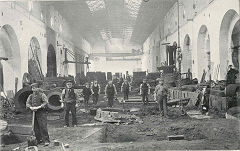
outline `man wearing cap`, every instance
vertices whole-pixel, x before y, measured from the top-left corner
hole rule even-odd
[[[144,106],[145,105],[149,103],[148,100],[148,95],[150,95],[150,86],[147,82],[146,77],[145,79],[144,77],[143,82],[140,86],[140,94],[142,97],[142,101]]]
[[[154,94],[154,98],[157,103],[158,101],[159,106],[159,110],[161,115],[167,117],[167,100],[168,90],[166,85],[164,85],[164,80],[159,78],[156,80],[159,82],[155,89]]]
[[[129,83],[126,78],[122,84],[121,88],[121,92],[123,92],[124,96],[124,100],[128,100],[128,96],[130,91],[130,87],[131,88]]]
[[[71,110],[72,118],[72,124],[75,128],[77,126],[76,109],[76,102],[77,96],[75,92],[74,91],[73,86],[73,82],[70,80],[66,82],[66,86],[65,89],[63,89],[61,97],[61,102],[64,104],[65,108],[64,107],[65,111],[65,126],[63,127],[69,127],[69,113]]]
[[[117,91],[115,86],[111,80],[110,80],[106,86],[105,89],[105,94],[108,100],[108,107],[112,107],[113,105],[114,96],[117,95]]]
[[[91,87],[92,94],[93,104],[96,105],[97,105],[98,100],[100,92],[100,85],[99,85],[97,80],[94,80],[94,81]]]
[[[83,87],[83,92],[82,92],[84,99],[84,103],[85,107],[88,107],[88,102],[90,97],[92,93],[91,89],[90,88],[90,84],[88,83],[86,83],[84,89]]]
[[[48,101],[47,97],[42,91],[39,87],[39,83],[35,83],[31,85],[33,93],[34,94],[29,95],[29,96],[26,102],[26,107],[35,112],[34,130],[36,138],[38,142],[39,143],[43,142],[45,146],[49,145],[49,136],[47,126],[47,116],[45,108],[48,103]]]

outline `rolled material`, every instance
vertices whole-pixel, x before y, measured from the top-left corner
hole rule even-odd
[[[61,105],[61,101],[60,103],[61,97],[61,92],[57,91],[52,91],[54,92],[50,92],[47,96],[48,100],[48,108],[52,110],[60,110],[62,108]]]
[[[26,110],[26,102],[29,95],[33,93],[31,87],[29,86],[27,86],[23,88],[18,91],[15,96],[14,99],[15,108],[17,112],[25,112]]]

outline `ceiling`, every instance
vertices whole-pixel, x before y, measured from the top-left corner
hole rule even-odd
[[[153,31],[159,23],[163,22],[164,17],[168,11],[173,5],[177,0],[150,0],[147,2],[140,0],[79,0],[77,1],[63,1],[51,2],[50,5],[54,6],[67,21],[71,27],[72,30],[73,42],[78,42],[77,40],[82,37],[89,41],[94,51],[111,51],[109,52],[118,51],[129,51],[133,49],[140,48],[146,39]]]

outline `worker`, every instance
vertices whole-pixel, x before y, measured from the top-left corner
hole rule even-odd
[[[122,78],[122,74],[120,74],[118,85],[117,88],[118,86],[117,90],[120,91],[121,91],[121,87],[124,81],[123,76]]]
[[[187,77],[189,80],[192,80],[192,71],[191,73],[190,68],[188,68]]]
[[[233,84],[237,83],[236,82],[237,76],[237,74],[240,72],[231,65],[229,65],[228,69],[229,67],[226,77],[226,85]]]
[[[105,94],[107,98],[108,102],[108,107],[112,107],[113,105],[114,96],[117,95],[117,91],[115,86],[112,82],[111,79],[106,86],[105,89]]]
[[[159,78],[156,80],[158,81],[158,85],[155,87],[154,96],[154,100],[158,103],[159,107],[159,109],[161,116],[163,116],[167,117],[167,101],[168,89],[166,85],[164,84],[164,80]]]
[[[66,83],[66,85],[65,89],[63,89],[60,102],[62,103],[62,106],[64,106],[65,112],[65,126],[63,127],[69,127],[69,113],[71,110],[72,118],[72,124],[75,128],[77,126],[76,109],[77,104],[76,103],[77,96],[75,92],[74,91],[73,86],[73,82],[70,80],[69,79]]]
[[[127,79],[126,78],[122,84],[121,88],[121,92],[122,92],[124,96],[124,100],[128,100],[128,96],[130,91],[130,87],[131,88],[129,83]]]
[[[149,104],[148,99],[148,95],[150,95],[150,86],[147,82],[146,77],[145,79],[144,77],[143,82],[140,86],[140,94],[142,97],[143,106],[144,105]]]
[[[210,89],[210,85],[206,85],[208,86],[204,86],[202,93],[203,93],[202,106],[202,114],[208,115],[209,107],[209,101]]]
[[[99,85],[97,80],[94,80],[94,81],[91,87],[92,94],[93,104],[96,105],[97,105],[100,93],[100,85]]]
[[[83,89],[83,93],[82,91],[84,99],[84,103],[85,107],[88,107],[88,102],[90,97],[92,93],[92,91],[90,87],[90,84],[88,83],[86,83],[84,88]]]
[[[127,78],[128,82],[131,82],[131,79],[129,74],[127,70],[126,72],[126,80]]]
[[[112,83],[115,85],[118,83],[118,80],[116,75],[113,75]]]
[[[26,107],[33,111],[35,111],[34,126],[35,138],[36,136],[37,142],[38,144],[43,143],[44,143],[45,146],[48,146],[50,142],[49,137],[47,126],[47,120],[46,105],[48,104],[48,100],[47,97],[39,87],[39,85],[40,84],[36,83],[31,84],[33,94],[30,94],[26,102]]]

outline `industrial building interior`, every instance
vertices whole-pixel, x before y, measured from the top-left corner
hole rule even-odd
[[[240,44],[240,0],[62,0],[58,1],[32,0],[14,1],[2,0],[0,4],[0,86],[1,115],[0,124],[1,143],[0,150],[48,150],[52,151],[105,150],[203,150],[240,150],[240,78],[239,74]],[[43,139],[42,128],[47,128],[50,144],[44,145],[39,143],[32,146],[29,140],[36,132],[36,124],[40,122],[46,123],[38,127]],[[40,109],[33,109],[34,103],[29,107],[29,100],[36,101],[34,96],[39,93],[43,104],[46,99],[46,104],[40,105]],[[67,105],[72,98],[74,101],[73,110]],[[69,113],[71,109],[70,119],[71,125],[65,124]],[[42,116],[39,112],[44,112],[46,119]],[[97,90],[93,89],[97,80]],[[72,83],[72,88],[68,88],[68,83]],[[73,89],[73,99],[71,93],[69,89]],[[37,84],[38,88],[34,89]]]

